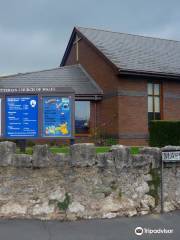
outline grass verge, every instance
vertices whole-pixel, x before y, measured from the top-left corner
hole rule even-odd
[[[60,153],[69,154],[70,150],[71,149],[67,146],[62,147],[54,146],[55,147],[50,147],[50,151],[55,154],[58,153]],[[109,146],[99,146],[97,147],[96,148],[96,153],[104,153],[109,152],[111,147]],[[131,154],[138,154],[139,152],[139,148],[137,147],[131,147]],[[25,153],[29,155],[32,155],[33,151],[33,148],[31,147],[27,147]],[[18,148],[17,147],[16,153],[20,154],[20,149]]]

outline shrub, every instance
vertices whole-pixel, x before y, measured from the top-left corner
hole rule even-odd
[[[65,198],[63,202],[58,202],[57,205],[59,209],[59,210],[66,211],[67,210],[70,203],[70,197],[68,193],[66,193],[65,196]]]
[[[150,169],[149,175],[150,174],[152,176],[152,180],[150,181],[149,182],[148,180],[149,190],[148,194],[155,198],[155,204],[157,207],[159,200],[159,196],[158,192],[160,185],[160,176],[159,169]]]
[[[161,147],[168,145],[172,145],[176,146],[180,145],[180,121],[169,121],[155,120],[150,122],[150,133],[149,142],[150,146],[154,146]]]

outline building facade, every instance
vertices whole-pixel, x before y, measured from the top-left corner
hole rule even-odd
[[[96,140],[101,137],[113,139],[122,144],[131,145],[148,145],[149,123],[152,119],[167,120],[180,120],[180,42],[128,34],[107,31],[87,28],[74,27],[59,68],[10,76],[0,78],[0,88],[21,87],[70,87],[74,89],[75,95],[75,132],[76,140],[87,141]]]
[[[92,102],[90,103],[91,109],[91,129],[89,129],[89,134],[93,134],[99,132],[104,135],[118,139],[119,143],[130,145],[148,145],[148,128],[150,120],[156,119],[167,120],[180,120],[180,42],[168,40],[112,32],[94,29],[80,28],[74,28],[63,58],[60,66],[71,65],[80,63],[88,73],[97,83],[103,91],[103,100]]]

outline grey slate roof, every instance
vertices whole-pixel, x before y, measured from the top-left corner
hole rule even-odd
[[[120,69],[124,70],[146,72],[152,73],[165,74],[180,75],[180,41],[168,40],[156,38],[134,35],[123,33],[113,32],[101,30],[87,28],[77,27],[76,29],[82,34],[99,50],[115,65]]]
[[[91,95],[102,94],[102,90],[100,88],[95,82],[87,73],[83,68],[81,65],[71,65],[73,66],[68,66],[47,70],[40,71],[21,74],[11,75],[3,77],[0,77],[0,88],[7,88],[30,87],[70,87],[74,90],[76,95],[84,95],[86,94]]]

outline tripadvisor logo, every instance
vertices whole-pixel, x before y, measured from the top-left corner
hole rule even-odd
[[[141,235],[143,234],[143,228],[141,227],[136,227],[135,230],[135,234],[140,236]]]
[[[144,228],[140,227],[136,227],[135,230],[135,234],[139,236],[141,236],[143,234],[172,234],[174,230],[172,229],[167,229],[163,228],[163,229],[160,228],[156,229]]]

